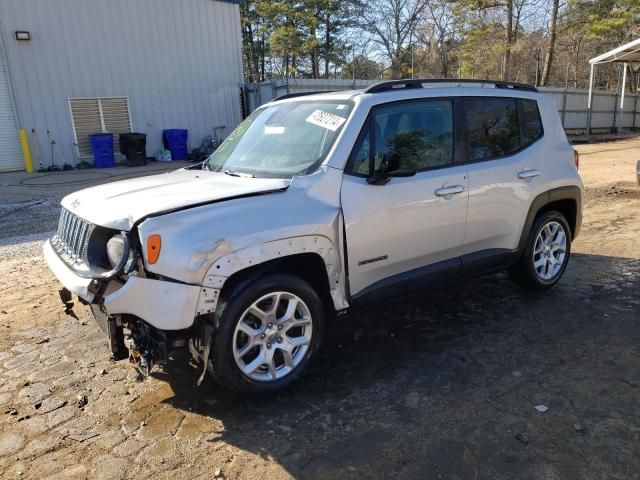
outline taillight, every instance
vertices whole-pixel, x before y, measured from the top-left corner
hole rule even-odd
[[[149,264],[155,264],[159,258],[161,247],[161,237],[157,234],[153,234],[148,237],[147,242],[147,260]]]
[[[577,170],[579,169],[579,155],[578,151],[574,149],[573,151],[574,157],[574,163]]]

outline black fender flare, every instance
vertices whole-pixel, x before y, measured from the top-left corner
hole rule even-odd
[[[535,197],[531,204],[522,230],[520,239],[518,244],[517,251],[522,252],[524,248],[534,221],[540,211],[550,204],[557,201],[564,200],[571,200],[575,202],[576,206],[576,218],[573,227],[572,241],[576,238],[580,230],[582,221],[582,194],[581,189],[577,186],[563,186],[545,192]]]

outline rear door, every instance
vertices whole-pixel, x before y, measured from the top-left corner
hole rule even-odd
[[[465,254],[473,253],[475,260],[484,256],[507,254],[517,247],[530,203],[542,186],[544,158],[543,142],[538,141],[544,135],[536,100],[499,97],[477,97],[465,99],[464,114],[469,182],[469,194],[468,215],[464,247]]]
[[[467,183],[466,166],[457,164],[454,129],[454,101],[435,99],[392,103],[374,108],[355,148],[344,175],[341,196],[346,232],[350,292],[355,296],[376,287],[386,296],[402,295],[421,288],[421,282],[435,263],[440,270],[440,280],[460,273],[460,249],[463,244],[467,209]],[[385,166],[389,169],[403,173],[416,172],[411,176],[390,178],[387,184],[372,185],[367,180],[371,173]]]

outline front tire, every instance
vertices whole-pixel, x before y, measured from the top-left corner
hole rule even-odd
[[[270,274],[254,281],[223,305],[218,329],[213,342],[212,362],[215,378],[223,385],[240,393],[257,396],[275,393],[287,387],[299,377],[321,343],[326,316],[324,307],[318,295],[310,285],[300,278],[289,274]]]
[[[538,216],[535,221],[530,232],[523,254],[519,260],[509,271],[511,278],[524,287],[535,290],[542,290],[547,289],[555,285],[563,275],[569,260],[571,247],[571,230],[563,214],[556,211],[549,211]]]

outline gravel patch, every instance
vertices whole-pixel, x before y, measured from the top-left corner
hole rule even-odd
[[[45,240],[53,235],[56,230],[50,230],[42,233],[36,233],[8,238],[4,238],[0,237],[0,262],[12,260],[18,258],[29,258],[41,256],[42,252],[42,247]]]
[[[27,202],[4,204],[0,205],[0,242],[6,239],[11,240],[15,237],[22,237],[51,231],[56,229],[60,213],[59,199],[55,198],[44,198],[46,199],[35,200]]]

